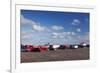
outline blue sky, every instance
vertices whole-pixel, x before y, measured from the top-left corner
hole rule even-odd
[[[28,10],[21,10],[21,43],[24,44],[41,45],[43,45],[47,43],[56,44],[75,44],[85,42],[89,43],[89,13],[85,13],[71,12],[64,12],[48,11],[44,11]]]

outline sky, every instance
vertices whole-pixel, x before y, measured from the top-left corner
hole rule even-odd
[[[60,12],[52,11],[41,11],[37,10],[39,11],[33,10],[21,10],[20,16],[21,34],[21,44],[27,45],[25,44],[36,45],[44,45],[48,43],[53,44],[77,44],[85,42],[85,43],[89,43],[89,19],[90,21],[89,17],[89,13],[84,13],[80,12],[82,13],[76,12],[62,12],[58,11]]]

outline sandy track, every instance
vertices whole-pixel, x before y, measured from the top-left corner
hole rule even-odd
[[[85,60],[89,59],[89,48],[80,48],[76,49],[69,49],[63,50],[51,51],[41,52],[43,53],[39,52],[21,52],[21,61],[22,63],[33,62],[40,62],[53,61],[59,61],[72,60]]]

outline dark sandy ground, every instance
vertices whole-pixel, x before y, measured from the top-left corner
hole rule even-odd
[[[77,49],[71,49],[61,50],[51,51],[41,52],[43,53],[39,52],[21,52],[21,63],[35,62],[42,62],[55,61],[63,61],[76,60],[88,60],[89,58],[89,48],[79,48]]]

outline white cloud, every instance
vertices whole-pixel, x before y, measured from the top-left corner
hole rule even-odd
[[[58,38],[58,33],[52,33],[52,38]]]
[[[32,38],[33,36],[33,34],[26,32],[22,32],[21,35],[21,39],[23,40],[27,40]]]
[[[74,19],[73,22],[79,23],[81,22],[77,19]]]
[[[71,35],[76,35],[76,33],[75,32],[71,32]]]
[[[24,40],[32,38],[32,35],[24,35],[20,37],[23,39]]]
[[[52,37],[56,39],[60,39],[69,38],[76,35],[76,33],[72,32],[63,32],[59,33],[53,32],[52,35]]]
[[[77,32],[81,32],[81,29],[79,28],[75,30],[77,30]]]
[[[77,38],[79,41],[81,43],[86,42],[84,43],[89,43],[89,34],[85,34],[83,35],[78,35]]]
[[[36,22],[26,18],[22,15],[21,16],[21,24],[24,25],[22,24],[31,25],[38,24]]]
[[[21,30],[21,39],[24,40],[28,40],[32,38],[33,36],[34,31],[32,30]]]
[[[52,32],[52,38],[55,39],[59,39],[57,40],[62,39],[64,39],[70,42],[78,44],[81,43],[86,42],[84,43],[89,43],[89,34],[85,33],[87,34],[79,35],[74,32],[66,32],[58,33],[54,32],[53,34]]]
[[[62,38],[61,35],[62,37],[61,33],[59,33],[53,32],[52,34],[52,38],[56,39],[61,38]]]
[[[45,27],[38,25],[34,25],[32,26],[33,30],[40,31],[44,31],[45,29]]]
[[[53,30],[60,30],[64,29],[62,26],[54,25],[51,27]]]
[[[22,15],[21,16],[21,24],[24,25],[30,25],[31,26],[33,30],[38,31],[44,31],[45,29],[45,27],[43,26],[41,26],[41,24],[34,21],[26,18]]]
[[[79,25],[80,23],[81,22],[77,19],[73,19],[72,23],[70,24],[75,25]]]

